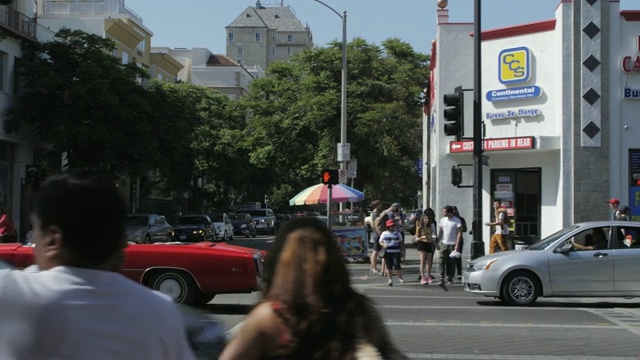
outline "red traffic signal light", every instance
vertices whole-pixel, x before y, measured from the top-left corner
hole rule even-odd
[[[338,170],[323,170],[322,175],[322,183],[324,184],[328,184],[335,185],[339,183],[339,177]]]

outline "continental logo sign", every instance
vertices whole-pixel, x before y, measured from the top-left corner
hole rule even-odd
[[[515,47],[517,48],[504,49],[499,54],[499,82],[505,85],[527,83],[531,78],[531,69],[530,50],[526,47]]]

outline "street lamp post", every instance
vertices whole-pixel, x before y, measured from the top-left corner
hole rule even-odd
[[[483,215],[482,202],[482,128],[483,124],[482,117],[482,113],[481,58],[481,0],[474,0],[474,92],[473,115],[473,159],[474,171],[473,194],[473,237],[470,252],[470,256],[472,260],[484,255],[485,251],[482,237],[483,229],[482,219]]]
[[[342,65],[341,88],[341,113],[340,142],[337,148],[337,160],[340,164],[340,171],[343,173],[347,171],[347,163],[350,159],[350,144],[346,142],[347,140],[347,90],[346,86],[347,82],[347,13],[345,10],[342,15],[334,9],[322,1],[318,0],[313,0],[323,5],[332,11],[342,19],[343,30],[342,33]],[[340,209],[341,211],[344,203],[340,203]]]

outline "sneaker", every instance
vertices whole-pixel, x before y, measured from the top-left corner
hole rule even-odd
[[[371,271],[370,269],[370,274],[377,275],[378,273],[378,271],[374,269],[372,269]]]
[[[428,284],[427,279],[425,278],[420,280],[421,284],[426,284],[424,285]]]
[[[433,283],[434,280],[433,279],[431,276],[428,276],[428,281],[427,279],[428,283]]]
[[[441,280],[436,284],[439,285],[444,285],[445,284],[443,280]]]
[[[458,280],[461,280],[462,278],[461,274],[460,276],[459,274],[457,277]]]
[[[387,285],[392,287],[393,285],[393,281],[392,280],[388,280],[388,281]]]
[[[401,277],[399,280],[400,284],[404,284],[405,282]]]

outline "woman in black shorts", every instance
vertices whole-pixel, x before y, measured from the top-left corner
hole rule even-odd
[[[432,209],[426,209],[418,221],[416,227],[415,241],[419,255],[420,261],[420,280],[422,284],[427,284],[432,282],[431,273],[433,258],[433,252],[436,235],[435,214]],[[425,264],[427,270],[425,276]]]

